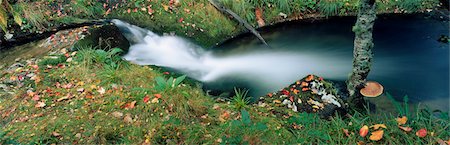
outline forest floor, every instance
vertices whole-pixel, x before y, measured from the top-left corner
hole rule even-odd
[[[350,111],[349,114],[323,119],[315,113],[303,113],[295,112],[282,104],[280,100],[272,99],[264,105],[248,102],[242,91],[232,98],[217,98],[204,93],[199,84],[175,73],[162,70],[156,67],[135,65],[121,59],[121,48],[100,50],[90,47],[81,47],[69,50],[78,39],[79,31],[73,34],[46,39],[46,45],[35,45],[46,50],[39,52],[40,56],[19,59],[7,58],[8,65],[0,64],[0,144],[239,144],[415,144],[450,144],[450,121],[448,113],[435,112],[425,109],[416,109],[412,111],[402,103],[395,102],[398,112],[394,114]],[[219,43],[244,31],[242,27],[232,19],[216,10],[207,0],[163,1],[148,1],[142,0],[114,2],[92,0],[63,3],[59,1],[42,1],[29,2],[19,1],[8,7],[7,1],[2,1],[0,8],[0,15],[7,15],[6,20],[0,19],[1,37],[15,37],[21,35],[36,34],[58,28],[60,26],[95,20],[117,18],[159,33],[167,33],[174,32],[178,35],[186,37],[205,47],[209,47]],[[321,1],[307,0],[249,1],[221,0],[221,2],[256,27],[260,26],[257,22],[262,18],[267,25],[285,20],[318,17],[353,15],[357,12],[358,0]],[[433,11],[439,2],[435,0],[413,1],[378,1],[378,13],[401,13]],[[262,11],[256,12],[259,7]]]

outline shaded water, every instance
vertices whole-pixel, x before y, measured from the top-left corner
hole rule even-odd
[[[152,64],[172,68],[187,74],[191,77],[204,82],[211,88],[220,89],[226,89],[239,85],[249,88],[253,96],[262,95],[279,89],[310,73],[336,80],[345,80],[351,70],[353,43],[354,33],[350,30],[355,21],[355,17],[346,17],[317,21],[312,23],[300,22],[284,24],[273,27],[262,33],[273,49],[266,48],[255,38],[251,36],[246,36],[231,40],[213,51],[207,51],[181,38],[174,36],[160,36],[148,31],[116,21],[118,26],[130,34],[127,38],[133,37],[135,43],[130,47],[130,51],[124,58],[133,62],[144,65]],[[427,19],[421,16],[390,16],[377,19],[374,30],[374,60],[372,70],[369,76],[369,80],[376,80],[385,86],[385,90],[398,98],[408,95],[412,103],[422,102],[434,109],[449,110],[449,45],[437,42],[440,35],[449,35],[449,23],[432,19]]]

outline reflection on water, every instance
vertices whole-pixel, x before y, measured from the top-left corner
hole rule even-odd
[[[421,102],[431,108],[445,110],[449,110],[449,44],[438,43],[437,39],[442,35],[448,35],[449,31],[449,25],[448,21],[441,21],[433,19],[427,19],[421,16],[394,16],[386,17],[380,16],[376,22],[374,30],[374,59],[372,70],[369,76],[369,80],[375,80],[383,84],[388,92],[401,101],[404,95],[408,95],[410,99],[413,103]],[[356,18],[348,17],[346,18],[337,18],[313,23],[299,22],[285,24],[271,28],[263,33],[269,44],[277,50],[294,51],[293,53],[309,53],[319,55],[323,57],[334,57],[340,60],[345,60],[347,66],[351,66],[354,34],[351,32],[351,28]],[[257,40],[249,36],[239,40],[233,40],[222,46],[223,50],[235,49],[227,53],[240,53],[259,49]],[[335,73],[331,66],[327,66],[327,73]],[[295,67],[295,61],[290,64]],[[348,76],[341,76],[344,79]]]

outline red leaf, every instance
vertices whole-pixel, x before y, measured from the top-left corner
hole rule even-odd
[[[180,23],[184,21],[183,20],[185,19],[181,18],[177,21]]]
[[[419,130],[416,132],[416,134],[417,136],[422,138],[426,136],[427,134],[427,130],[423,128]]]
[[[167,75],[171,74],[168,72],[163,72],[163,74]]]
[[[146,103],[150,100],[150,97],[146,95],[143,99],[143,102]]]
[[[287,95],[291,94],[289,92],[289,91],[283,89],[282,92],[282,94]]]

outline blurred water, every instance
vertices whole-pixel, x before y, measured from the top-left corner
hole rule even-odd
[[[352,55],[354,34],[351,30],[352,26],[356,20],[354,17],[344,17],[312,22],[299,22],[287,23],[268,28],[262,31],[263,36],[272,48],[267,48],[251,35],[246,35],[229,41],[211,51],[206,51],[182,38],[174,36],[159,36],[147,30],[129,31],[137,34],[131,36],[146,36],[141,40],[137,41],[130,47],[130,51],[124,58],[133,62],[144,65],[157,65],[171,68],[187,74],[191,77],[204,82],[211,89],[228,89],[238,86],[249,88],[252,95],[256,96],[277,90],[309,74],[316,74],[329,79],[340,80],[345,80],[351,70]],[[408,95],[412,103],[422,102],[428,105],[433,109],[449,110],[449,45],[435,41],[443,34],[448,35],[449,31],[449,22],[425,18],[421,16],[392,16],[388,17],[380,16],[376,21],[374,32],[374,59],[372,70],[369,76],[369,80],[376,80],[385,86],[385,90],[398,98]],[[132,29],[132,27],[117,22],[119,27]]]

